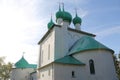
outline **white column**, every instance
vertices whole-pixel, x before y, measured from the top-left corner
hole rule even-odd
[[[81,29],[80,25],[81,26],[78,22],[76,25],[75,23],[75,29],[77,30],[81,30]]]
[[[57,24],[60,25],[62,24],[63,20],[62,18],[58,18],[57,20]]]

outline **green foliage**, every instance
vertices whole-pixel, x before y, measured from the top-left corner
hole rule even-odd
[[[8,62],[7,65],[4,61],[5,57],[0,57],[0,78],[3,80],[8,80],[10,78],[10,74],[12,67],[12,63]]]
[[[4,65],[4,61],[5,57],[0,57],[0,68],[3,63]]]
[[[118,75],[119,80],[120,80],[120,52],[118,55],[118,59],[116,55],[113,55],[114,62],[117,75]]]

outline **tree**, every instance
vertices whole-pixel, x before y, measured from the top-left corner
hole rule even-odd
[[[113,55],[114,62],[117,75],[119,79],[120,80],[120,53],[119,53],[117,58],[117,55]]]
[[[0,78],[3,80],[8,80],[10,78],[10,74],[12,67],[12,63],[8,62],[7,65],[4,61],[5,57],[0,57]]]
[[[3,63],[4,65],[4,61],[5,57],[0,57],[0,68]]]

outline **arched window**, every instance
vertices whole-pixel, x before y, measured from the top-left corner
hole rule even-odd
[[[89,61],[90,72],[91,74],[95,74],[94,62],[91,58]]]

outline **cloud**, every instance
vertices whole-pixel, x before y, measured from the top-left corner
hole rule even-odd
[[[105,29],[101,31],[96,32],[95,35],[96,33],[99,37],[103,38],[110,35],[115,34],[120,34],[120,26],[115,26],[107,29]]]
[[[36,40],[36,36],[37,38],[39,34],[41,38],[41,31],[42,33],[47,29],[41,28],[45,26],[46,18],[45,18],[41,20],[36,19],[36,14],[35,9],[36,11],[36,6],[32,3],[37,3],[32,1],[35,1],[33,0],[30,1],[26,0],[22,0],[22,3],[21,0],[12,0],[10,1],[9,1],[4,2],[3,0],[0,6],[0,37],[1,37],[0,44],[0,56],[6,56],[6,60],[8,61],[15,62],[22,56],[22,52],[26,52],[26,54],[27,56],[36,55],[28,58],[28,60],[31,60],[31,62],[36,62],[35,57],[37,55],[39,50],[37,44],[38,41]],[[36,42],[36,43],[34,42],[35,40]]]
[[[48,23],[50,19],[51,13],[52,12],[54,16],[54,22],[55,20],[55,14],[58,9],[58,2],[61,0],[44,1],[46,0],[0,0],[0,37],[1,37],[0,44],[0,56],[6,56],[6,61],[10,61],[14,63],[20,59],[24,51],[26,53],[25,56],[29,62],[36,63],[37,61],[36,57],[38,56],[39,48],[37,44],[37,43],[45,33],[47,30],[47,23]],[[65,0],[67,1],[63,1],[64,2],[66,6],[66,10],[72,10],[70,13],[72,13],[74,6],[75,6],[74,1],[69,1]],[[84,10],[81,9],[79,12],[79,14],[83,16],[87,15],[88,12]],[[67,6],[69,6],[72,5],[71,7],[72,7],[71,9]],[[81,0],[77,2],[84,2]],[[71,3],[70,4],[70,5],[67,4]],[[77,3],[75,4],[79,5]],[[60,1],[62,2],[62,0]]]

